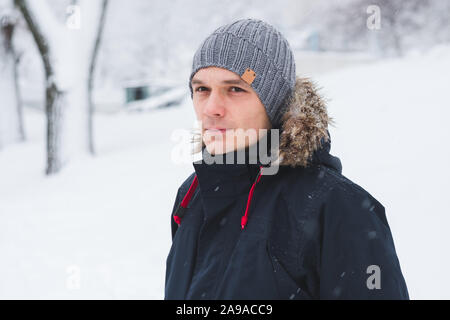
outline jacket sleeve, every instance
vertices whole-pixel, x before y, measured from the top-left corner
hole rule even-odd
[[[401,271],[390,228],[387,221],[384,206],[358,185],[347,185],[343,184],[334,187],[328,193],[320,211],[322,223],[320,262],[319,270],[320,280],[320,299],[409,299],[407,287]]]

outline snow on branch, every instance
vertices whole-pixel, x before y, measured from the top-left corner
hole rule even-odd
[[[55,19],[51,12],[46,1],[44,0],[34,1],[18,0],[14,0],[15,5],[19,8],[25,20],[36,43],[42,58],[46,74],[51,76],[53,72],[50,56],[51,52],[50,51],[51,43],[55,43],[54,35],[60,25]],[[56,28],[52,33],[51,28],[52,28]],[[37,5],[38,2],[41,5]]]

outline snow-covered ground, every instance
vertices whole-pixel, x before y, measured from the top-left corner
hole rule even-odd
[[[157,112],[98,116],[95,121],[98,150],[98,157],[81,157],[69,163],[59,175],[45,178],[43,171],[45,165],[44,138],[45,118],[35,110],[26,111],[26,126],[30,138],[27,143],[11,146],[0,153],[0,298],[113,298],[163,298],[165,257],[170,248],[170,213],[178,185],[191,170],[190,164],[176,165],[171,160],[171,149],[176,143],[171,140],[172,131],[177,128],[188,127],[193,124],[193,114],[186,103],[183,107],[171,108]]]
[[[80,157],[70,162],[58,176],[44,177],[44,143],[45,119],[38,111],[27,108],[25,125],[29,139],[26,143],[9,146],[0,152],[0,298],[76,298],[111,298],[162,299],[164,289],[165,260],[171,244],[170,215],[177,187],[193,170],[191,163],[177,164],[171,155],[177,143],[171,139],[176,129],[188,129],[195,123],[191,100],[187,97],[182,106],[137,114],[120,113],[111,115],[102,114],[96,115],[95,128],[98,155],[94,158]],[[314,78],[322,93],[329,101],[329,112],[338,125],[330,128],[333,154],[341,158],[344,174],[367,190],[385,206],[400,262],[412,299],[450,298],[447,288],[450,284],[448,248],[450,234],[446,229],[450,222],[447,196],[450,189],[450,153],[445,146],[450,137],[450,130],[446,123],[449,113],[448,75],[450,71],[450,48],[441,47],[424,56],[418,55],[340,70]]]

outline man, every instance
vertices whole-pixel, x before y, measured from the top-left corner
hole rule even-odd
[[[340,159],[330,154],[329,118],[324,103],[308,80],[296,77],[294,57],[287,40],[272,26],[260,20],[242,19],[216,29],[201,45],[194,57],[189,84],[197,118],[202,124],[202,150],[204,155],[224,160],[213,163],[202,161],[193,163],[195,172],[179,187],[171,217],[173,243],[167,259],[165,299],[410,299],[401,270],[383,205],[361,187],[342,175]],[[252,163],[249,149],[261,143],[273,157],[273,146],[279,147],[277,160],[263,163],[261,156]],[[226,163],[229,156],[235,157],[240,152],[244,152],[246,163]],[[274,163],[280,164],[275,174],[263,174]],[[279,139],[270,134],[258,134],[280,129]],[[251,130],[259,133],[240,140],[243,134]]]

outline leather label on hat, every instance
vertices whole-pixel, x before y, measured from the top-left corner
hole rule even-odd
[[[250,85],[251,85],[254,80],[256,76],[256,73],[251,69],[249,68],[248,67],[242,75],[241,78]]]

